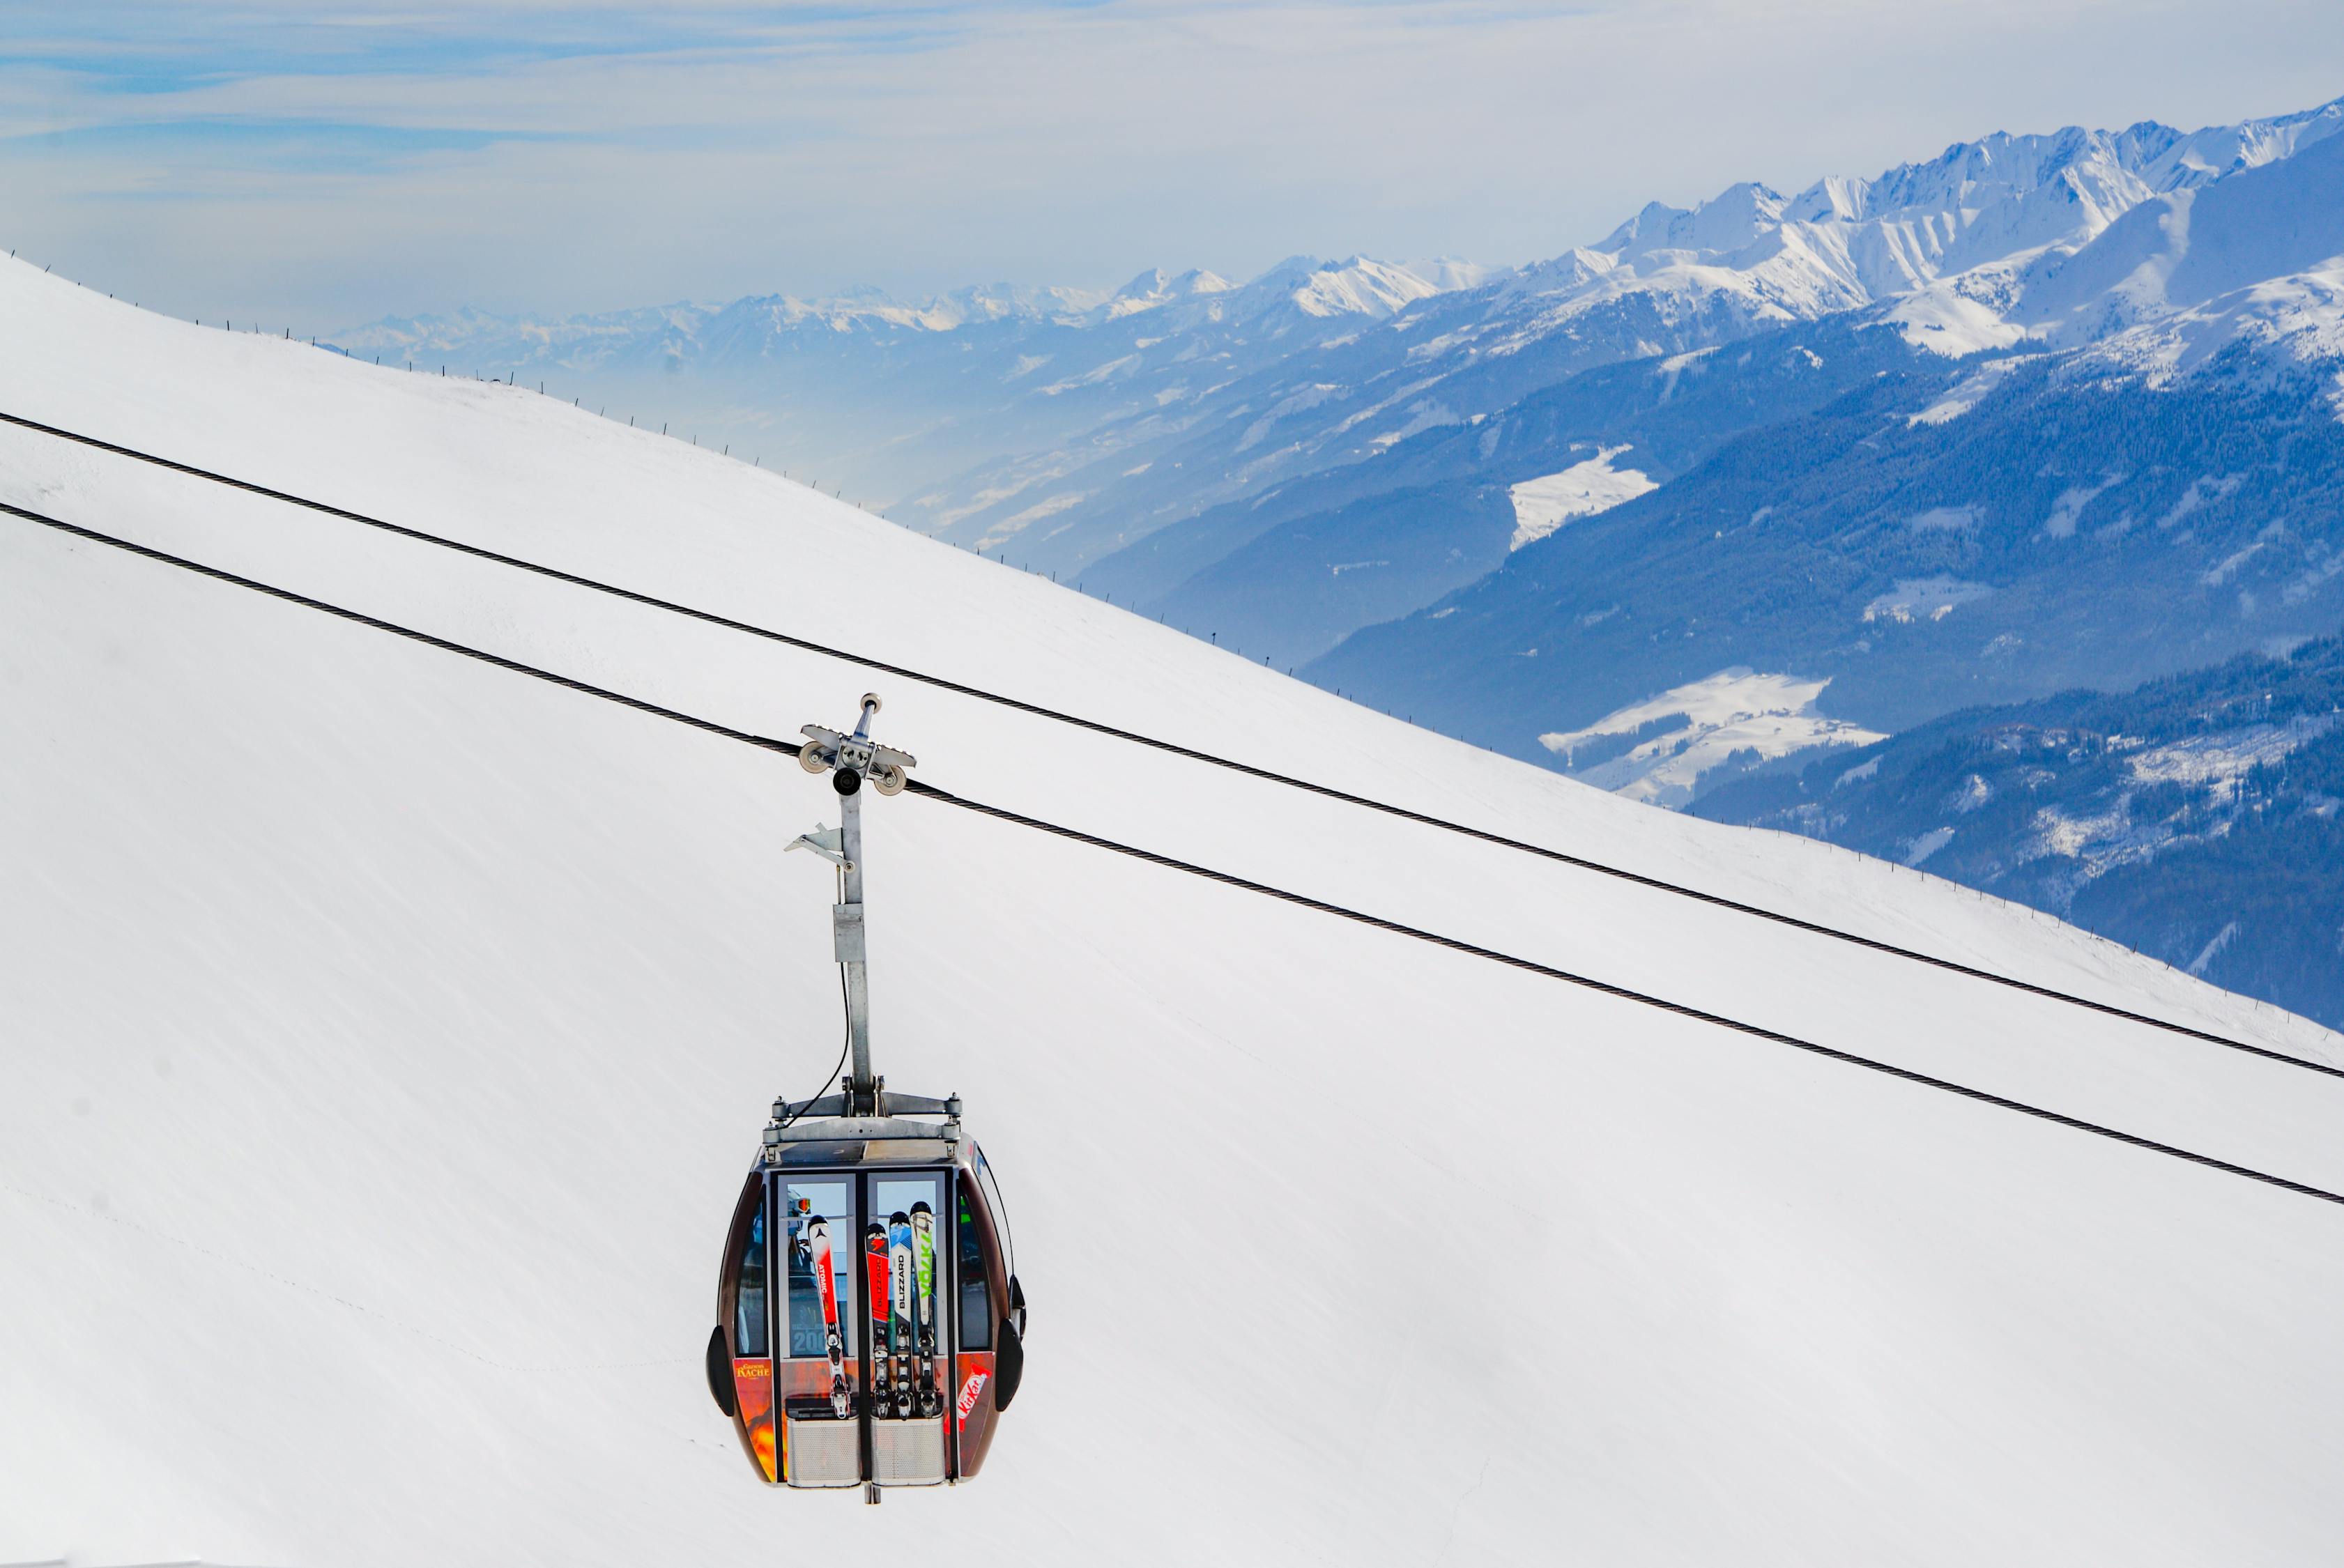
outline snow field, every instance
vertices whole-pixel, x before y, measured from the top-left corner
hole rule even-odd
[[[1823,746],[1861,747],[1886,737],[1818,713],[1814,703],[1829,680],[1810,680],[1734,666],[1623,708],[1579,731],[1541,734],[1539,741],[1584,782],[1641,802],[1676,806],[1692,801],[1701,776],[1741,754],[1772,760]],[[1682,719],[1680,726],[1662,731],[1610,760],[1575,766],[1574,754],[1592,742],[1634,736],[1650,724]]]
[[[700,1385],[719,1229],[770,1098],[811,1091],[838,1042],[824,869],[782,847],[836,806],[823,782],[777,758],[3,518],[0,545],[0,1256],[38,1289],[0,1291],[0,1560],[268,1564],[765,1563],[778,1551],[909,1553],[950,1531],[955,1556],[983,1562],[2311,1563],[2336,1536],[2344,1361],[2325,1310],[2344,1285],[2344,1212],[906,796],[870,811],[874,1045],[897,1087],[959,1091],[1004,1179],[1034,1312],[1031,1376],[979,1483],[864,1507],[759,1489]],[[1407,728],[1103,605],[919,539],[771,476],[507,389],[414,377],[157,319],[15,268],[0,269],[0,407],[1353,789],[2309,1053],[2335,1038],[2009,906],[1812,845],[1678,818]],[[2344,1186],[2332,1082],[1901,964],[9,430],[0,433],[0,497],[771,735],[845,719],[866,687],[887,697],[878,728],[941,787],[2329,1186]]]
[[[1574,518],[1594,515],[1659,487],[1647,475],[1632,468],[1613,470],[1611,460],[1631,449],[1621,446],[1600,449],[1596,456],[1555,473],[1512,485],[1509,492],[1518,522],[1509,546],[1510,551],[1546,536]]]

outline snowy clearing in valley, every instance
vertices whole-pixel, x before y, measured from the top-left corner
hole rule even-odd
[[[1512,485],[1510,491],[1518,524],[1509,546],[1510,552],[1552,533],[1567,521],[1598,513],[1658,488],[1658,484],[1639,470],[1611,468],[1611,460],[1632,449],[1623,445],[1600,449],[1597,456],[1560,471]]]
[[[1541,734],[1539,741],[1580,781],[1649,804],[1671,806],[1689,804],[1703,774],[1735,760],[1771,761],[1818,747],[1851,747],[1871,744],[1885,736],[1816,713],[1814,703],[1829,683],[1735,666],[1616,711],[1584,730]]]

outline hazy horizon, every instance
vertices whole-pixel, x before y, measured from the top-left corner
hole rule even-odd
[[[2297,0],[1979,1],[1961,10],[1829,0],[1631,0],[1569,6],[1374,0],[1312,5],[1096,0],[1008,5],[709,3],[642,6],[550,0],[424,1],[390,15],[348,4],[254,0],[231,11],[132,0],[100,15],[44,0],[0,15],[0,135],[8,182],[5,244],[99,288],[182,315],[257,318],[318,333],[387,316],[454,311],[558,315],[871,285],[908,299],[991,281],[1111,290],[1151,266],[1250,278],[1290,254],[1523,264],[1598,238],[1650,199],[1689,206],[1743,178],[1793,190],[1824,175],[1867,175],[1983,135],[2161,120],[2185,128],[2311,107],[2343,92],[2344,8]]]

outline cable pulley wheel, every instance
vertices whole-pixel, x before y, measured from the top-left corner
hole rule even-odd
[[[818,742],[809,741],[799,751],[798,755],[802,767],[810,774],[819,774],[830,771],[831,764],[824,756]]]

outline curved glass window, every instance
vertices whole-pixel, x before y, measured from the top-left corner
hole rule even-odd
[[[988,1275],[977,1226],[969,1206],[967,1189],[962,1185],[956,1208],[958,1305],[960,1344],[964,1351],[991,1350],[993,1342],[993,1314],[988,1288]]]
[[[770,1354],[767,1309],[768,1254],[766,1199],[761,1194],[752,1220],[746,1230],[738,1266],[738,1284],[732,1337],[734,1355],[745,1358],[761,1358]]]
[[[995,1177],[981,1150],[975,1153],[974,1167],[1003,1252],[1005,1267],[1012,1276],[1015,1275],[1014,1247],[1008,1225],[1006,1209]]]

